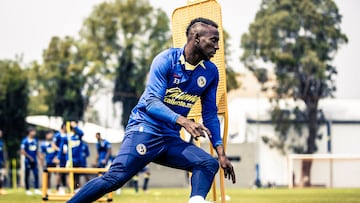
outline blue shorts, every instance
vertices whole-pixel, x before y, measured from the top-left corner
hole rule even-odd
[[[61,168],[66,167],[67,160],[66,159],[66,155],[64,155],[60,157],[60,164],[59,162],[60,167],[63,167]]]

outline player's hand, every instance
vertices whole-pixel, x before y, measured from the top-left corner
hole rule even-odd
[[[231,182],[234,184],[236,183],[236,179],[234,169],[230,161],[229,160],[226,156],[219,156],[219,159],[220,165],[224,171],[225,178],[233,181]]]
[[[74,121],[71,121],[70,124],[71,127],[75,128],[77,125],[78,124]]]
[[[197,123],[182,116],[180,116],[177,121],[177,122],[180,126],[184,127],[187,132],[193,137],[196,139],[194,140],[198,140],[199,137],[206,137],[207,134],[210,138],[211,136],[211,134],[208,128],[207,128],[203,125],[199,123]]]
[[[57,157],[53,157],[55,158],[52,160],[53,163],[58,164],[60,163],[59,159]]]
[[[226,178],[230,180],[231,179],[234,185],[235,182],[236,184],[236,179],[234,169],[231,163],[225,154],[225,151],[223,145],[219,145],[214,149],[216,149],[218,156],[221,168],[224,170],[225,179]]]

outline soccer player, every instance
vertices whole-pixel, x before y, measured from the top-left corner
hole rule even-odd
[[[52,131],[50,131],[46,133],[45,138],[46,140],[42,143],[40,147],[42,156],[46,163],[45,162],[45,167],[56,167],[59,162],[57,156],[58,153],[57,148],[54,142],[54,135]],[[49,173],[48,176],[48,188],[51,188],[51,173]]]
[[[70,138],[66,137],[68,136],[62,137],[60,148],[60,151],[64,151],[69,148],[71,147],[72,157],[72,165],[74,168],[77,167],[81,167],[82,165],[82,157],[83,159],[81,143],[82,143],[82,137],[84,134],[82,130],[80,129],[75,121],[71,121],[73,122],[70,122],[71,130],[70,135],[69,133]],[[80,175],[75,173],[74,177],[75,189],[80,185]],[[66,156],[67,164],[70,164],[70,160],[69,153],[67,153]],[[70,144],[68,140],[70,140]],[[59,156],[61,156],[60,154],[59,152]]]
[[[27,131],[27,136],[22,140],[21,145],[21,154],[25,156],[25,179],[26,195],[30,195],[34,194],[30,191],[29,179],[31,171],[33,173],[34,181],[34,189],[35,187],[34,193],[40,195],[41,195],[41,191],[39,189],[39,182],[38,161],[38,157],[41,158],[39,153],[38,146],[38,141],[36,137],[36,130],[33,128],[29,128]]]
[[[89,149],[88,144],[87,144],[83,141],[82,140],[81,144],[82,158],[81,167],[85,167],[83,168],[87,167],[87,159],[90,155],[90,153]]]
[[[144,176],[143,187],[142,188],[144,192],[147,192],[148,188],[148,185],[150,177],[150,168],[147,166],[145,167],[139,171],[139,173],[135,175],[132,179],[133,180],[133,184],[135,191],[135,193],[138,193],[139,189],[139,177],[141,173],[145,175]]]
[[[62,124],[59,131],[55,133],[54,137],[54,141],[56,148],[57,146],[57,151],[58,155],[57,155],[59,162],[59,166],[63,168],[66,167],[66,163],[67,147],[63,146],[61,150],[60,151],[61,144],[63,139],[67,139],[66,125],[65,124]],[[67,185],[66,182],[66,173],[58,173],[57,179],[57,183],[56,188],[59,194],[65,194],[65,189]]]
[[[122,186],[150,162],[154,162],[163,165],[192,172],[191,183],[191,191],[189,203],[206,203],[205,199],[210,188],[214,177],[220,166],[224,169],[225,177],[231,179],[235,184],[235,174],[232,165],[225,154],[220,133],[220,125],[217,115],[216,94],[219,77],[216,65],[210,61],[219,48],[219,34],[217,24],[209,19],[197,18],[190,22],[186,30],[187,42],[183,48],[172,48],[164,51],[155,57],[150,68],[150,73],[146,88],[138,103],[133,109],[127,125],[124,139],[118,154],[107,172],[102,176],[90,181],[67,202],[74,203],[85,203],[92,202],[109,192],[113,191]],[[209,136],[211,142],[217,153],[219,161],[198,147],[181,139],[179,133],[182,126],[195,138]],[[200,97],[201,99],[203,124],[197,123],[186,118],[191,108]]]
[[[5,177],[5,160],[4,151],[5,145],[3,139],[3,133],[1,129],[0,131],[0,195],[2,195],[6,194],[5,190],[3,188],[3,184]]]
[[[82,139],[81,144],[81,148],[82,156],[81,163],[81,167],[86,168],[87,166],[87,159],[90,155],[90,153],[89,149],[88,144],[86,144]],[[90,179],[89,175],[87,174],[80,174],[84,176],[86,182],[88,182]]]
[[[97,132],[96,135],[95,135],[98,142],[96,144],[97,153],[96,162],[96,166],[99,168],[105,168],[111,156],[111,143],[107,141],[108,140],[102,138],[100,132]]]

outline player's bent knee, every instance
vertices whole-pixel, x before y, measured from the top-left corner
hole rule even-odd
[[[216,174],[219,169],[219,165],[218,161],[214,158],[210,159],[209,159],[203,162],[203,164],[211,173]]]

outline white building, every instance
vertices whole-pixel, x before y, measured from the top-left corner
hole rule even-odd
[[[286,156],[276,149],[272,149],[259,138],[263,136],[273,137],[275,134],[274,128],[270,121],[269,113],[270,105],[266,98],[243,98],[235,97],[229,103],[229,131],[231,139],[229,141],[232,143],[255,143],[254,148],[255,154],[255,162],[259,163],[260,169],[260,178],[263,184],[268,182],[272,182],[278,185],[288,185],[288,162]],[[356,155],[360,157],[360,147],[358,147],[360,142],[360,100],[325,99],[320,101],[319,107],[323,110],[326,118],[331,121],[331,153],[336,154],[349,155],[353,156]],[[315,185],[323,186],[346,187],[360,187],[360,175],[358,172],[360,169],[360,160],[346,161],[333,161],[333,165],[332,179],[330,171],[331,166],[329,161],[313,161],[312,176],[311,182]],[[321,154],[328,153],[328,133],[326,125],[322,125],[319,130],[323,135],[322,139],[317,141],[318,151],[317,153]],[[300,163],[299,161],[294,164],[295,182],[299,185],[300,179]],[[307,134],[306,129],[303,134]]]

